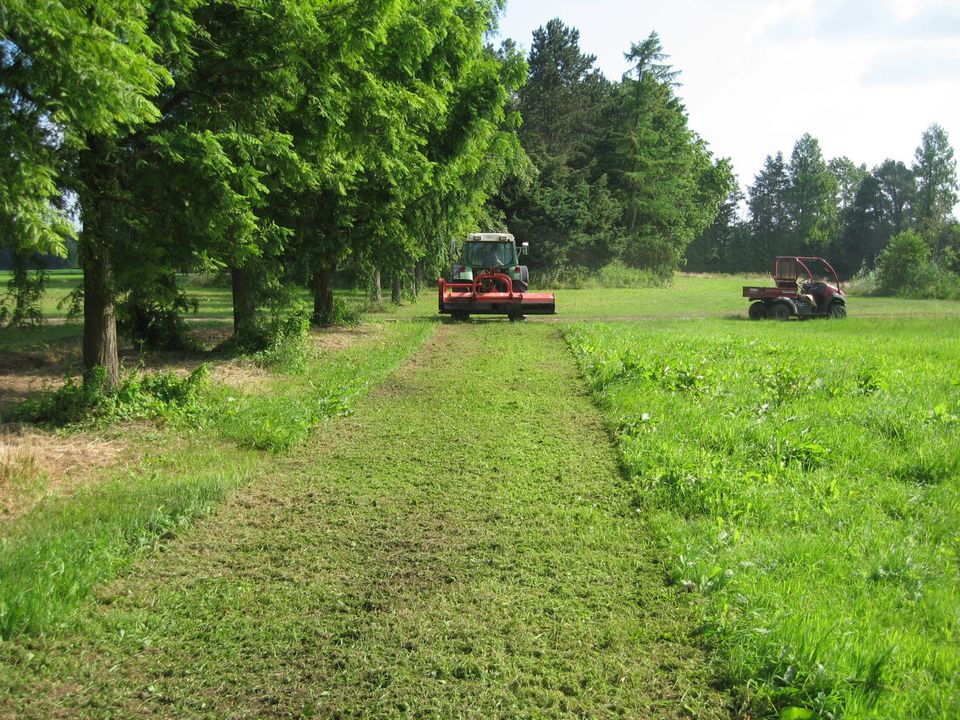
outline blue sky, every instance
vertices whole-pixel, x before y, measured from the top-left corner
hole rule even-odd
[[[843,155],[871,167],[890,157],[910,164],[924,128],[935,122],[944,127],[960,156],[960,0],[715,0],[591,0],[509,0],[500,24],[501,34],[529,50],[532,31],[555,16],[581,31],[581,50],[597,56],[597,65],[610,78],[619,78],[625,68],[624,51],[656,29],[673,66],[682,72],[680,93],[688,108],[691,126],[706,139],[716,154],[731,158],[742,185],[750,184],[767,154],[783,151],[788,158],[795,141],[806,131],[818,138],[827,158]]]

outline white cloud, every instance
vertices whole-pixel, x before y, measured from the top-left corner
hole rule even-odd
[[[673,66],[682,72],[680,92],[689,112],[691,126],[703,136],[717,155],[731,157],[742,182],[750,183],[767,155],[783,151],[788,157],[796,140],[807,131],[819,139],[827,157],[847,155],[855,162],[874,166],[889,157],[910,163],[924,129],[936,121],[947,129],[956,148],[960,146],[960,4],[957,0],[775,0],[675,0],[671,4],[649,0],[595,0],[588,4],[573,0],[510,0],[502,31],[528,49],[532,30],[555,16],[581,31],[581,49],[598,56],[598,66],[614,80],[626,69],[621,53],[656,29]]]

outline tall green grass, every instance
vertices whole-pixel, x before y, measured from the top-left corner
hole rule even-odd
[[[960,718],[960,317],[940,320],[849,320],[845,322],[761,323],[719,320],[638,325],[583,325],[569,329],[565,335],[612,426],[630,479],[635,510],[648,518],[669,545],[668,578],[704,602],[703,632],[717,648],[728,682],[740,692],[747,715],[794,717]]]

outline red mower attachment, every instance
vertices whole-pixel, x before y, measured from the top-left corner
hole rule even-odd
[[[481,273],[472,281],[447,281],[441,277],[438,282],[439,298],[439,312],[451,315],[454,319],[465,320],[472,314],[505,314],[513,320],[532,314],[555,314],[555,296],[551,293],[536,293],[515,291],[513,281],[509,275],[498,272]]]

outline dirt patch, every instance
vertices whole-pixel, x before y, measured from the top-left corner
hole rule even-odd
[[[45,497],[57,494],[70,493],[94,480],[104,468],[115,466],[132,460],[129,443],[87,433],[64,435],[24,428],[13,430],[0,430],[0,522],[18,517],[26,512]]]
[[[375,337],[383,333],[383,326],[375,324],[354,327],[342,327],[336,326],[312,330],[310,337],[312,346],[318,351],[341,350],[346,348],[363,339]]]
[[[31,394],[44,390],[57,389],[64,384],[66,375],[77,367],[78,358],[70,353],[49,350],[33,352],[0,352],[0,411],[19,403]]]

